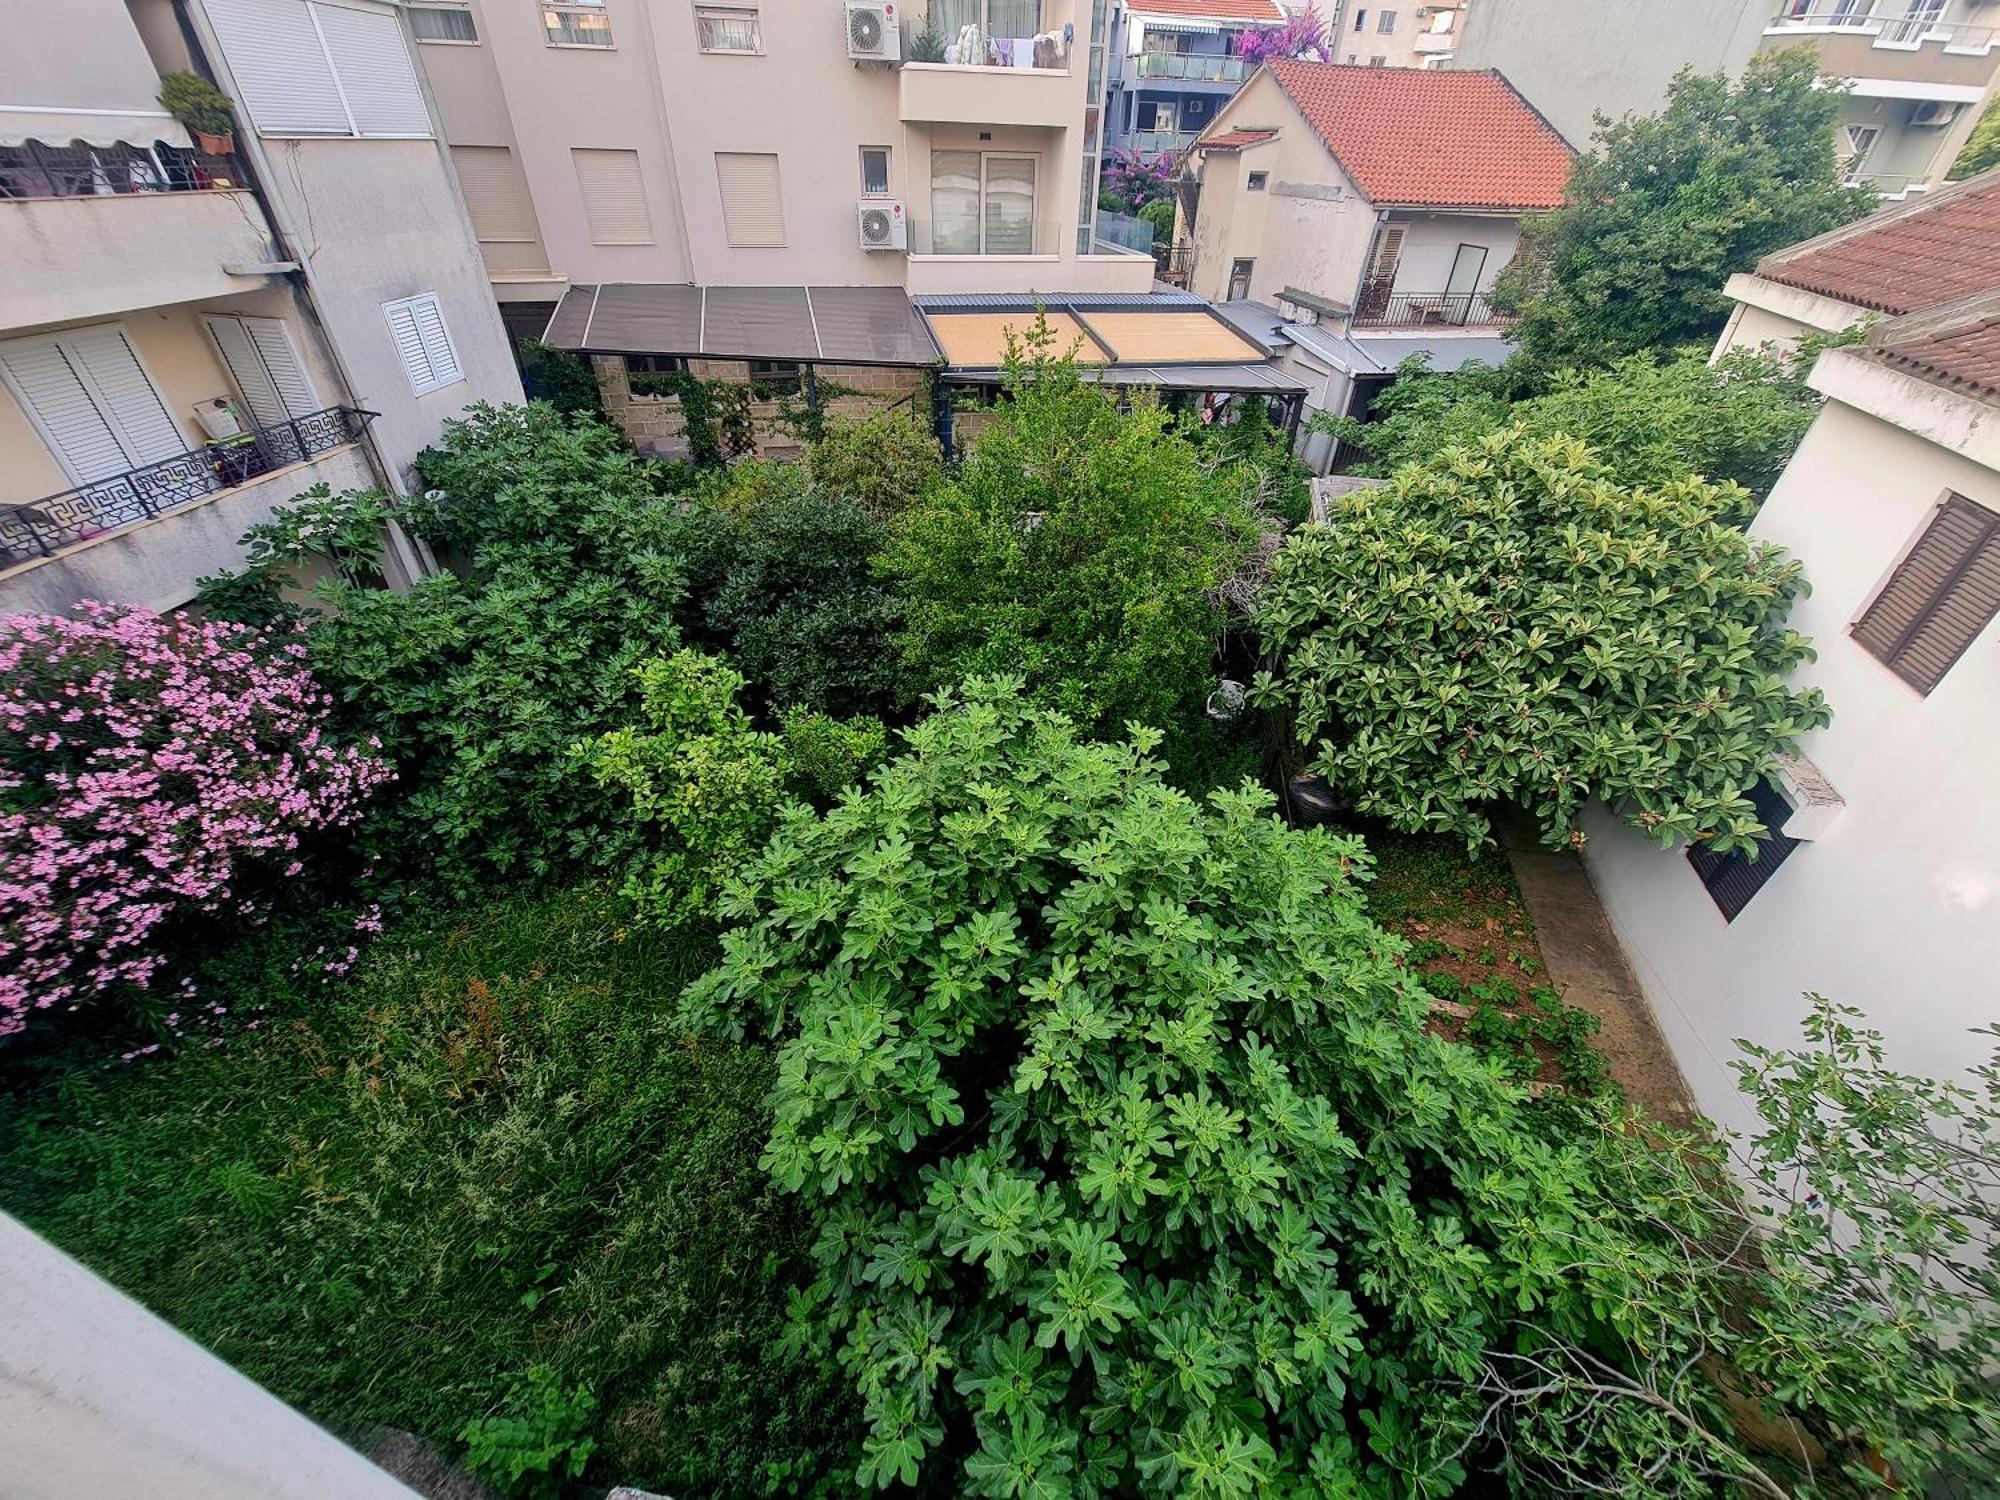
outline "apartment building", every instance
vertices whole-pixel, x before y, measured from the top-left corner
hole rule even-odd
[[[1981,1053],[1966,1033],[1993,1020],[1991,968],[2000,921],[2000,805],[1991,774],[1993,737],[2000,732],[2000,229],[2000,172],[1889,212],[1767,259],[1756,277],[1723,348],[1787,338],[1767,304],[1791,293],[1789,332],[1813,326],[1840,305],[1875,321],[1863,343],[1822,353],[1809,377],[1826,404],[1749,529],[1800,559],[1812,590],[1795,604],[1789,624],[1814,639],[1816,658],[1798,669],[1797,683],[1824,691],[1834,717],[1750,795],[1772,835],[1755,859],[1684,848],[1665,854],[1603,808],[1587,817],[1584,857],[1613,924],[1703,1110],[1724,1125],[1749,1125],[1727,1064],[1739,1036],[1770,1046],[1794,1040],[1808,990],[1862,1010],[1885,1035],[1895,1067],[1949,1077]]]
[[[1190,145],[1254,69],[1240,53],[1240,40],[1249,34],[1282,26],[1288,17],[1276,0],[1118,0],[1112,19],[1105,134],[1107,149],[1133,152],[1144,156],[1177,155]]]
[[[1455,66],[1501,69],[1573,144],[1589,141],[1594,115],[1652,114],[1663,105],[1673,75],[1686,66],[1703,73],[1738,73],[1758,52],[1802,47],[1814,49],[1823,68],[1851,85],[1836,143],[1852,179],[1892,199],[1939,186],[1975,124],[2000,70],[2000,16],[1991,0],[1678,0],[1671,6],[1648,0],[1481,0],[1466,22]]]
[[[1487,293],[1517,247],[1522,217],[1560,205],[1574,156],[1558,134],[1497,74],[1280,60],[1259,70],[1191,149],[1198,186],[1194,219],[1177,227],[1188,243],[1190,290],[1212,301],[1309,385],[1306,410],[1359,415],[1406,358],[1420,354],[1439,371],[1505,360],[1508,320],[1488,305]],[[1311,440],[1301,455],[1322,473],[1336,456],[1330,437]]]
[[[1452,65],[1470,0],[1438,5],[1360,5],[1346,0],[1329,10],[1330,61],[1382,67],[1442,67]]]
[[[76,0],[60,9],[0,0],[10,26],[0,65],[0,580],[0,610],[60,609],[85,596],[171,609],[192,598],[197,579],[235,564],[241,532],[308,486],[402,488],[413,456],[437,436],[441,422],[474,400],[520,400],[520,387],[395,8],[368,0]],[[203,73],[237,101],[233,133],[200,143],[158,103],[163,73]],[[420,564],[400,551],[388,563],[402,577]]]

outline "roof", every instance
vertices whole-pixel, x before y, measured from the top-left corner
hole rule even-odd
[[[1554,208],[1562,204],[1574,154],[1558,132],[1496,71],[1374,67],[1277,59],[1266,66],[1361,192],[1374,204],[1528,210]]]
[[[551,319],[543,339],[553,347],[579,352],[652,354],[724,358],[776,359],[869,365],[931,365],[941,360],[938,347],[904,292],[896,287],[733,287],[627,283],[570,287]]]
[[[1964,325],[1880,346],[1875,353],[1886,363],[1947,387],[1967,391],[1989,400],[2000,398],[2000,317],[1988,317]]]
[[[1272,23],[1282,23],[1287,19],[1285,11],[1273,0],[1128,0],[1128,11],[1141,16],[1162,16]]]
[[[1261,144],[1275,138],[1279,132],[1272,130],[1235,129],[1202,139],[1198,143],[1201,149],[1234,151]]]
[[[1895,316],[1927,309],[2000,285],[2000,169],[1931,196],[1886,209],[1850,225],[1765,257],[1756,270],[1761,278]]]
[[[1291,342],[1353,378],[1392,377],[1403,360],[1413,354],[1427,355],[1427,368],[1438,373],[1451,373],[1474,361],[1497,366],[1514,353],[1514,346],[1506,339],[1470,336],[1402,337],[1389,338],[1342,335],[1322,325],[1287,323],[1278,331]]]

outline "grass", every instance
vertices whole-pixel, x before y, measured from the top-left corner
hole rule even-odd
[[[0,1103],[0,1204],[294,1405],[338,1429],[382,1422],[455,1445],[465,1421],[491,1412],[532,1363],[592,1387],[600,1403],[598,1473],[667,1492],[749,1494],[810,1485],[844,1460],[850,1413],[841,1381],[779,1352],[787,1292],[807,1279],[803,1219],[758,1166],[771,1068],[767,1053],[685,1037],[670,1021],[675,994],[710,958],[706,939],[625,933],[591,892],[559,892],[391,928],[348,980],[323,987],[294,975],[282,941],[240,950],[212,971],[204,993],[271,1002],[258,1028],[136,1061],[46,1057]]]

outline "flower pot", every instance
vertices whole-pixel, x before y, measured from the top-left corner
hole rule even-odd
[[[213,133],[193,128],[192,133],[198,145],[203,153],[211,156],[225,156],[232,155],[234,151],[234,141],[233,132]]]

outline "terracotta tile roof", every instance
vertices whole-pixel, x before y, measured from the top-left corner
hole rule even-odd
[[[1212,137],[1203,138],[1197,143],[1202,149],[1239,150],[1274,139],[1279,132],[1272,130],[1236,129],[1224,132]]]
[[[1958,389],[1968,389],[1988,398],[2000,398],[2000,318],[1988,318],[1934,334],[1882,346],[1875,352],[1884,361],[1931,381]]]
[[[1935,307],[1979,291],[2000,286],[2000,171],[1982,176],[1935,199],[1886,209],[1842,230],[1768,257],[1757,268],[1760,277],[1866,308],[1898,315]]]
[[[1270,63],[1270,71],[1371,203],[1456,207],[1544,209],[1561,205],[1574,154],[1556,131],[1495,71],[1367,67],[1287,60]]]
[[[1287,18],[1284,10],[1273,0],[1130,0],[1129,9],[1136,14],[1207,19],[1281,23]]]

